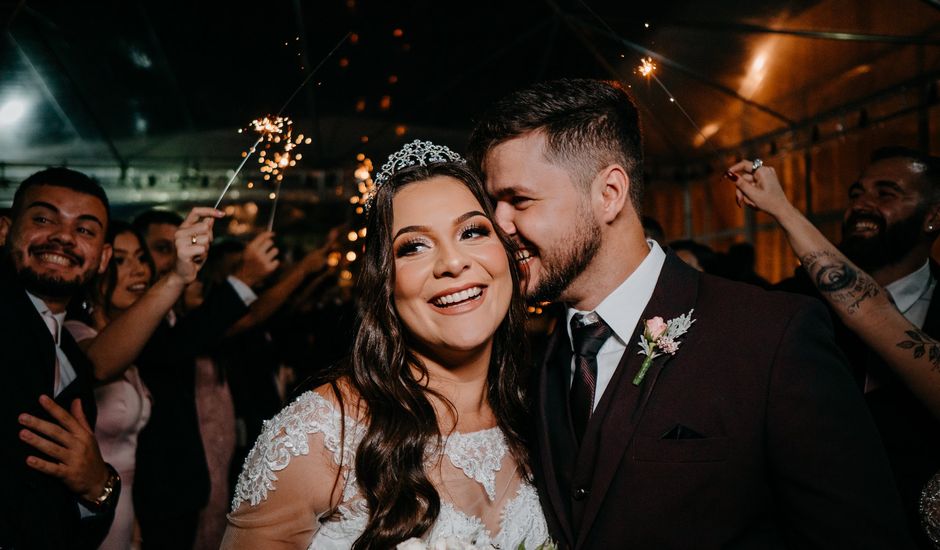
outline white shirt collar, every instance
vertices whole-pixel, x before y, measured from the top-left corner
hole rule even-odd
[[[610,326],[618,340],[625,345],[631,337],[653,293],[667,255],[655,241],[647,240],[650,251],[638,267],[615,290],[605,297],[594,311]],[[576,313],[584,314],[589,313],[568,307],[566,320],[569,342],[571,342],[571,320]]]
[[[928,260],[917,270],[885,286],[885,288],[890,294],[899,310],[902,314],[911,308],[925,293],[930,286],[932,277]]]
[[[50,316],[56,320],[57,333],[53,335],[56,343],[61,342],[61,332],[66,316],[66,312],[56,313],[52,313],[47,304],[41,299],[27,291],[25,292],[39,314],[43,317]],[[50,333],[53,331],[50,327]]]

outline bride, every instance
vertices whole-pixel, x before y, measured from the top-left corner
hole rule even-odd
[[[509,241],[497,228],[482,183],[459,156],[445,147],[417,140],[391,156],[376,180],[376,189],[369,201],[367,240],[359,283],[360,327],[348,362],[323,375],[315,389],[305,393],[266,424],[238,481],[223,548],[387,549],[413,538],[432,543],[449,538],[480,548],[533,549],[548,542],[547,528],[532,484],[526,444],[526,407],[524,395],[524,313],[519,280]]]

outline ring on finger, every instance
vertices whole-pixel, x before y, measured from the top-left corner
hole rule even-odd
[[[191,244],[193,245],[197,244],[197,239],[196,235],[192,235],[191,238]]]
[[[755,158],[752,164],[751,173],[755,172],[763,166],[763,161],[759,158]]]

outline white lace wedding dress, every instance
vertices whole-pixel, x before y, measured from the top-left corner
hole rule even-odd
[[[348,549],[364,530],[369,515],[357,484],[354,466],[356,450],[367,428],[351,417],[343,417],[335,404],[316,392],[307,392],[265,424],[263,432],[246,460],[235,491],[224,548],[305,548],[321,550]],[[443,453],[429,451],[426,470],[441,498],[441,510],[435,523],[423,539],[430,542],[452,536],[472,543],[475,547],[515,550],[522,544],[531,550],[548,541],[548,533],[535,489],[519,475],[502,433],[497,427],[472,433],[454,433],[445,439]],[[317,490],[333,494],[340,502],[335,511],[315,508],[313,495]],[[338,472],[339,485],[334,487]]]

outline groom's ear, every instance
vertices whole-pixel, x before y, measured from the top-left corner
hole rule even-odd
[[[612,164],[601,170],[598,175],[600,192],[601,222],[606,223],[612,223],[620,214],[622,210],[630,204],[629,192],[630,188],[630,179],[625,169],[620,164]]]

